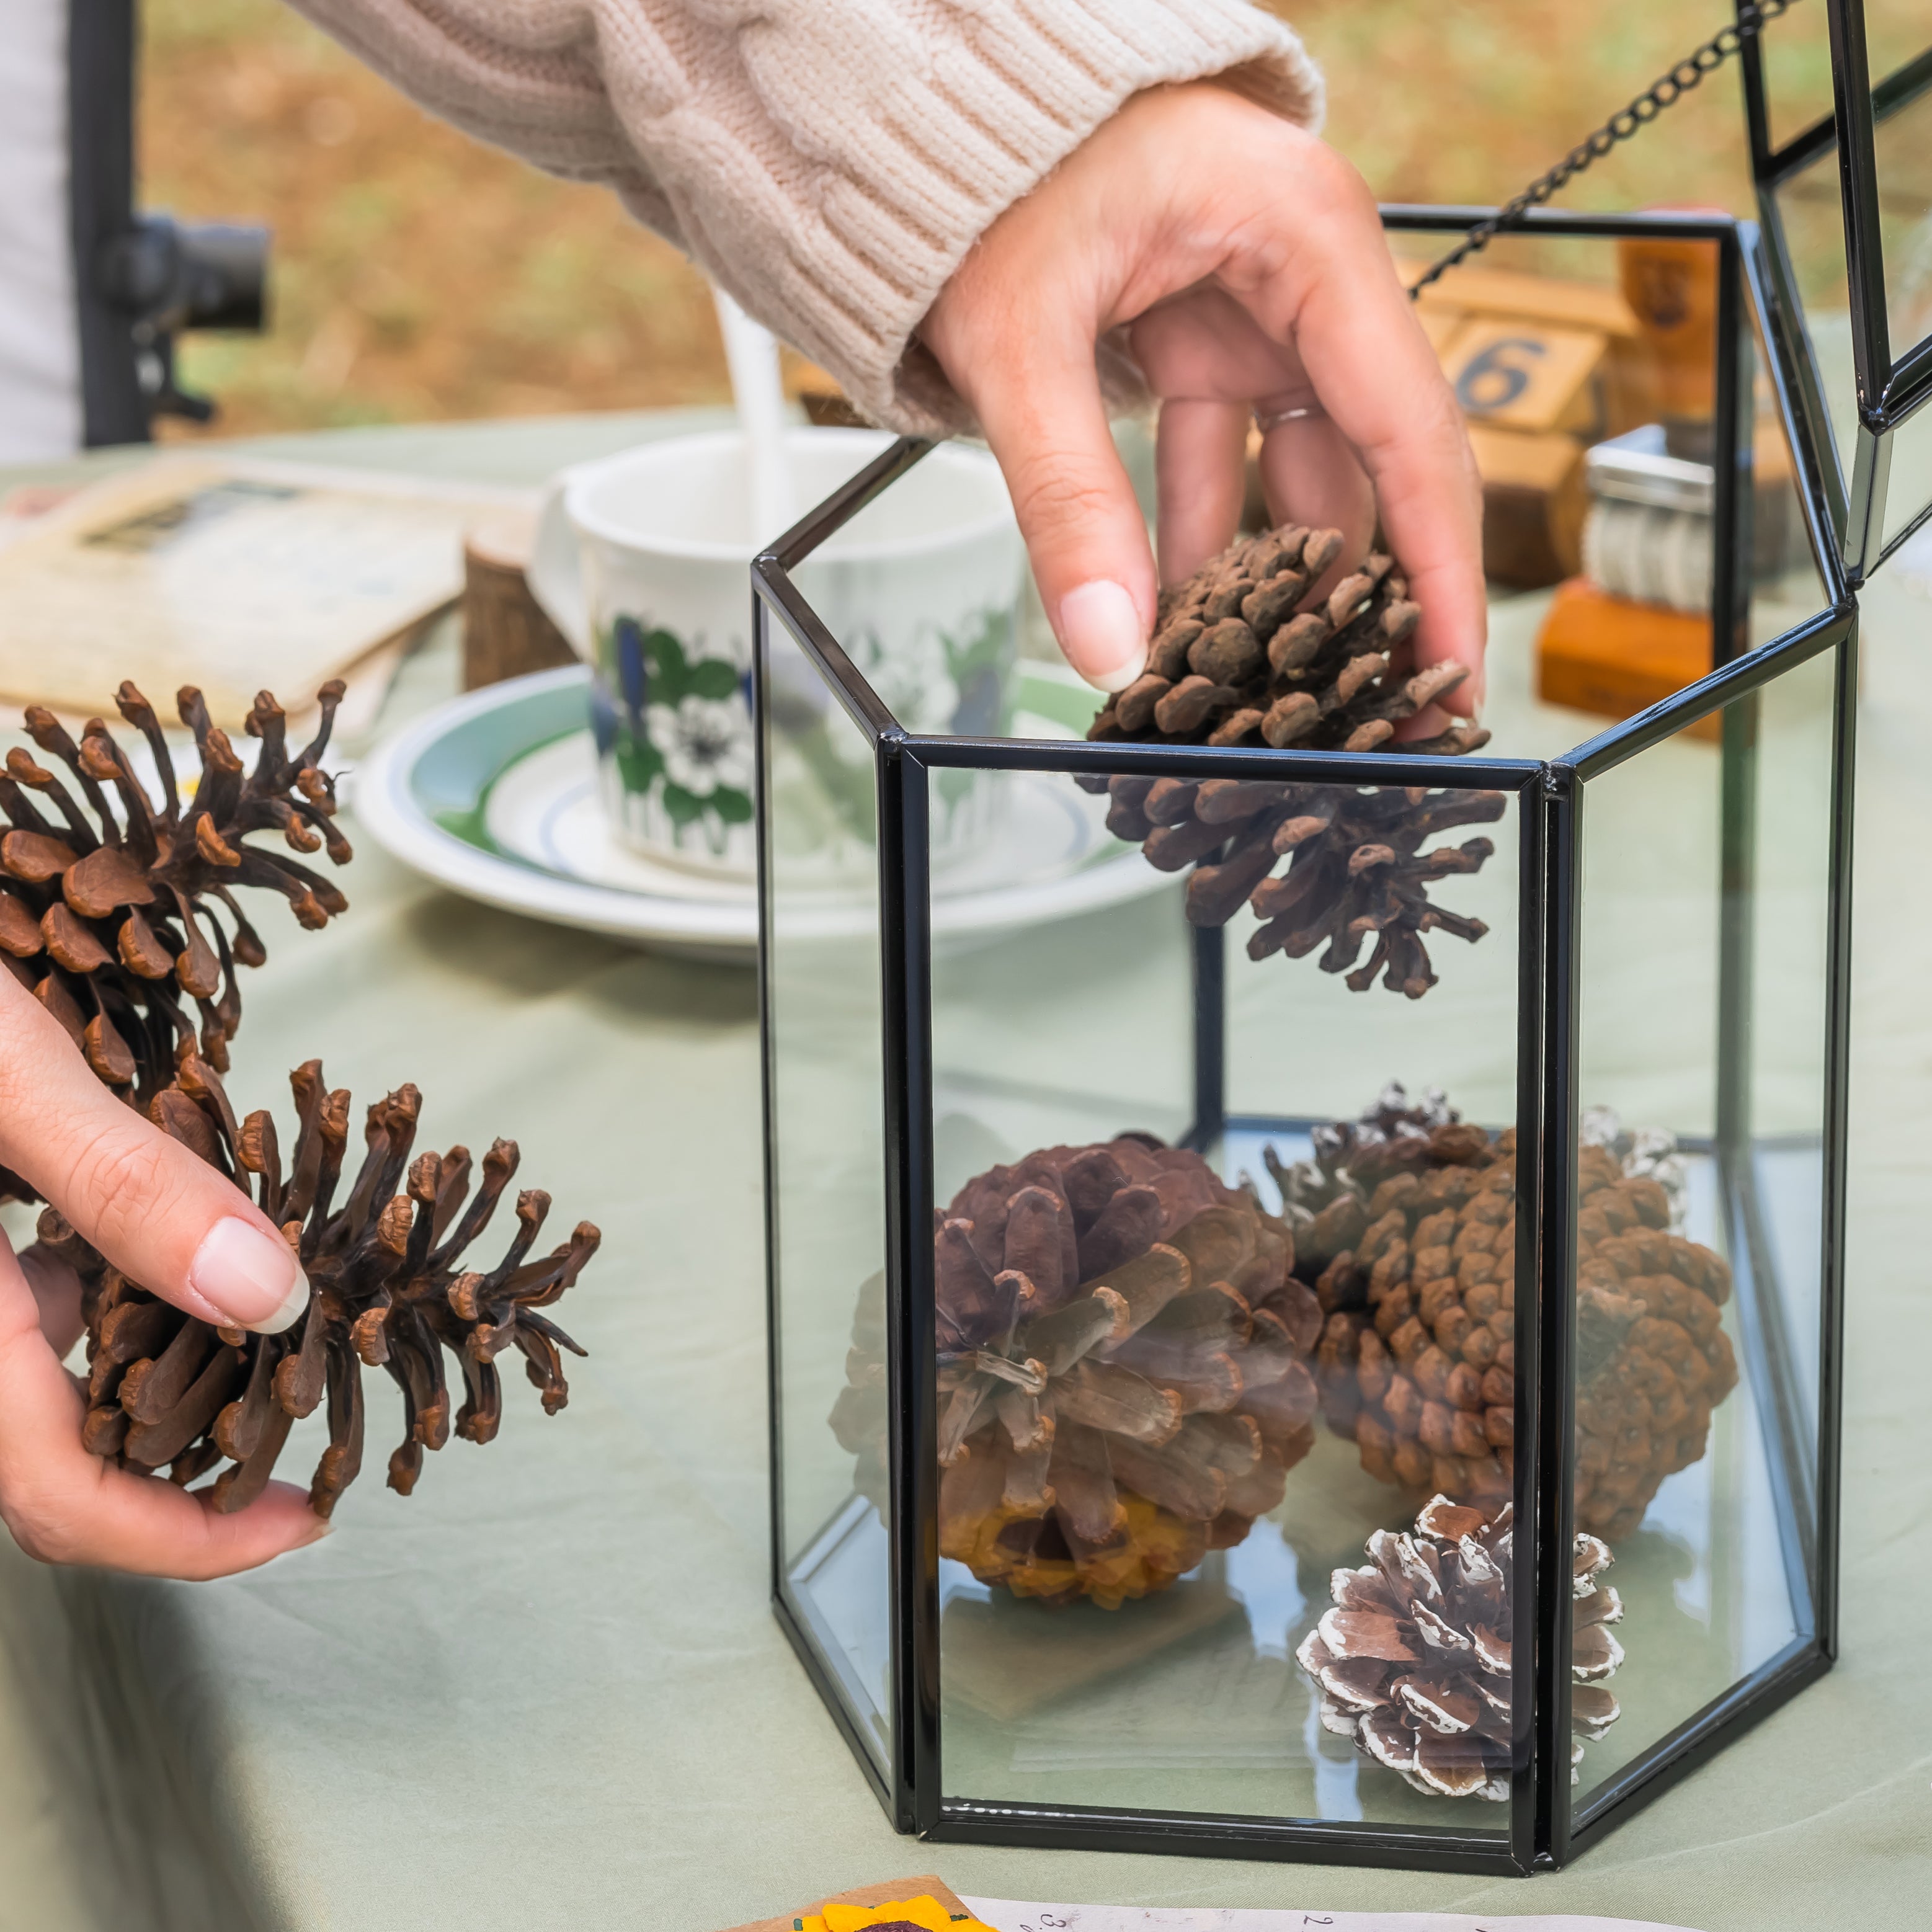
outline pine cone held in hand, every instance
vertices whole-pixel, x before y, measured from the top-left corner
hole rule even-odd
[[[212,1493],[218,1510],[241,1510],[262,1492],[295,1422],[327,1396],[330,1438],[310,1486],[310,1505],[325,1517],[360,1468],[365,1425],[362,1369],[383,1366],[403,1393],[407,1434],[389,1460],[389,1486],[409,1494],[426,1451],[443,1447],[452,1424],[443,1352],[456,1358],[466,1395],[454,1420],[457,1434],[478,1444],[493,1439],[502,1418],[499,1357],[514,1348],[551,1415],[568,1400],[560,1351],[584,1352],[539,1312],[568,1290],[598,1246],[598,1231],[586,1222],[549,1255],[530,1259],[550,1204],[546,1193],[526,1190],[516,1198],[517,1230],[501,1260],[484,1272],[465,1270],[461,1258],[484,1230],[518,1163],[515,1144],[497,1140],[482,1159],[480,1184],[465,1209],[472,1164],[464,1148],[410,1158],[420,1096],[407,1085],[368,1110],[364,1158],[344,1200],[336,1201],[346,1144],[350,1095],[326,1089],[317,1061],[292,1075],[300,1127],[285,1173],[271,1115],[259,1111],[237,1126],[216,1076],[191,1055],[153,1109],[163,1130],[249,1191],[268,1217],[299,1233],[299,1252],[313,1291],[307,1313],[285,1334],[266,1336],[202,1323],[108,1268],[49,1210],[42,1216],[41,1238],[74,1263],[85,1282],[89,1374],[84,1442],[92,1453],[188,1484],[226,1458]]]
[[[1420,1512],[1413,1533],[1376,1531],[1368,1540],[1369,1564],[1332,1573],[1333,1607],[1297,1649],[1297,1662],[1321,1689],[1322,1724],[1430,1796],[1507,1800],[1512,1762],[1513,1516],[1508,1504],[1491,1517],[1438,1496]],[[1612,1557],[1599,1539],[1579,1534],[1574,1544],[1571,1642],[1572,1782],[1586,1742],[1601,1738],[1620,1711],[1604,1682],[1622,1661],[1622,1650],[1607,1628],[1623,1616],[1618,1592],[1597,1580]]]
[[[1235,1544],[1282,1496],[1287,1470],[1311,1448],[1317,1390],[1306,1364],[1320,1322],[1313,1296],[1291,1276],[1292,1241],[1249,1191],[1226,1189],[1199,1156],[1131,1134],[1104,1144],[1048,1148],[970,1180],[937,1222],[935,1245],[938,1304],[941,1552],[1016,1594],[1064,1604],[1084,1595],[1107,1607],[1166,1587],[1213,1549]],[[842,1444],[861,1457],[860,1483],[878,1485],[884,1397],[881,1337],[861,1328],[833,1423]]]
[[[1486,926],[1430,904],[1426,886],[1444,877],[1478,871],[1495,849],[1487,838],[1422,852],[1424,842],[1450,827],[1498,820],[1506,808],[1502,794],[1219,779],[1198,782],[1120,775],[1080,781],[1112,796],[1108,827],[1163,871],[1190,868],[1186,915],[1197,926],[1224,925],[1245,899],[1263,923],[1247,944],[1251,958],[1300,957],[1325,946],[1320,966],[1361,992],[1381,977],[1387,988],[1418,998],[1436,981],[1422,935],[1435,929],[1474,942]],[[1148,673],[1106,706],[1088,735],[1104,743],[1166,742],[1365,752],[1388,744],[1400,724],[1457,687],[1467,669],[1454,664],[1414,670],[1412,640],[1420,614],[1388,556],[1372,556],[1314,610],[1300,610],[1311,585],[1340,555],[1340,533],[1284,528],[1247,541],[1212,561],[1172,596],[1154,634]],[[1488,742],[1486,730],[1454,724],[1435,736],[1399,748],[1413,753],[1465,754]]]
[[[1311,586],[1342,555],[1341,532],[1281,527],[1234,544],[1165,597],[1144,676],[1106,705],[1088,734],[1100,742],[1169,742],[1366,752],[1388,743],[1399,724],[1454,690],[1467,676],[1466,666],[1450,663],[1414,670],[1412,641],[1421,614],[1390,557],[1377,554],[1337,584],[1318,609],[1302,609]],[[1481,748],[1490,734],[1478,726],[1453,724],[1437,736],[1405,746],[1409,752],[1462,754]]]
[[[149,800],[123,749],[99,718],[90,722],[79,745],[44,707],[29,707],[25,722],[37,746],[77,787],[17,747],[8,754],[0,806],[13,828],[0,838],[0,958],[72,1036],[98,1077],[144,1106],[173,1079],[178,1052],[196,1047],[209,1068],[224,1072],[241,1012],[236,967],[260,965],[266,950],[232,896],[233,886],[262,886],[284,895],[303,926],[318,928],[347,905],[335,886],[301,862],[246,842],[256,832],[275,831],[298,854],[326,848],[333,864],[347,862],[351,849],[334,824],[333,782],[319,768],[344,686],[333,680],[320,692],[321,723],[312,742],[291,753],[284,712],[269,693],[260,694],[246,725],[261,747],[249,772],[192,686],[178,694],[180,717],[194,731],[202,769],[190,802],[184,800],[154,710],[130,682],[119,687],[118,710],[146,740],[160,776],[160,803]],[[0,1190],[29,1199],[32,1192],[13,1177],[0,1176]]]
[[[370,1112],[367,1154],[344,1201],[338,1202],[350,1096],[325,1092],[316,1061],[294,1075],[301,1129],[286,1176],[266,1112],[238,1124],[220,1082],[242,1012],[237,967],[262,964],[266,950],[232,896],[235,886],[268,887],[288,898],[299,924],[313,930],[347,908],[338,889],[305,866],[247,842],[254,833],[274,830],[294,850],[346,863],[352,851],[335,825],[333,783],[319,766],[344,686],[333,680],[320,692],[321,726],[310,744],[291,754],[281,707],[262,692],[246,722],[261,748],[249,772],[192,687],[178,694],[180,716],[194,733],[202,771],[186,800],[154,710],[130,683],[119,688],[119,712],[145,737],[159,784],[158,804],[103,722],[91,720],[78,746],[49,712],[30,707],[26,724],[38,747],[79,788],[17,748],[8,754],[0,806],[13,829],[0,836],[0,958],[68,1033],[98,1078],[243,1190],[296,1241],[312,1289],[308,1311],[286,1334],[268,1336],[202,1324],[121,1275],[50,1208],[40,1236],[81,1276],[90,1367],[84,1441],[93,1453],[189,1484],[226,1457],[232,1463],[212,1487],[216,1509],[238,1510],[262,1492],[294,1422],[328,1398],[331,1440],[310,1490],[313,1507],[326,1516],[360,1466],[364,1424],[361,1366],[382,1365],[404,1390],[409,1437],[391,1460],[391,1484],[407,1493],[425,1450],[446,1441],[451,1417],[442,1351],[457,1355],[468,1394],[455,1426],[470,1440],[489,1441],[501,1419],[498,1355],[515,1347],[553,1414],[567,1399],[559,1350],[584,1352],[538,1312],[570,1286],[598,1241],[588,1223],[545,1258],[527,1260],[549,1204],[540,1192],[518,1197],[518,1231],[499,1266],[484,1273],[458,1268],[516,1168],[515,1144],[498,1141],[484,1159],[482,1186],[464,1214],[470,1158],[463,1148],[408,1162],[418,1099],[407,1086]],[[0,1170],[0,1197],[34,1198],[23,1180]]]

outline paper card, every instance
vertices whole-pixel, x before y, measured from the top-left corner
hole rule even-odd
[[[86,488],[20,528],[0,550],[0,694],[86,716],[100,711],[122,678],[131,678],[166,714],[179,685],[200,686],[217,724],[235,730],[262,688],[275,690],[292,712],[328,678],[340,674],[456,598],[462,584],[461,532],[479,514],[526,499],[524,493],[197,454],[162,457]]]
[[[1204,1908],[1168,1909],[1085,1905],[1048,1905],[962,1895],[963,1906],[997,1932],[1690,1932],[1690,1928],[1598,1916],[1329,1912],[1317,1908],[1257,1910]]]

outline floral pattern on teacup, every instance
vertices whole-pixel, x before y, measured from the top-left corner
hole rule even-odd
[[[752,820],[754,751],[749,681],[734,658],[706,655],[701,637],[688,644],[669,629],[620,614],[599,638],[598,689],[593,698],[593,722],[599,753],[611,762],[627,800],[650,811],[680,848],[690,834],[715,856],[726,853],[734,830]],[[956,735],[1003,736],[1010,726],[1010,674],[1016,651],[1015,614],[1010,604],[967,612],[956,632],[928,622],[892,645],[868,626],[845,641],[848,656],[893,714],[910,731]],[[857,731],[826,734],[822,724],[794,738],[830,795],[839,798],[849,834],[872,839],[871,748]],[[948,821],[974,788],[975,773],[946,768],[938,775],[936,802]],[[822,721],[837,701],[820,680],[810,676],[790,698]],[[830,770],[848,760],[868,774],[860,796],[829,781]]]
[[[668,628],[644,627],[634,616],[618,616],[599,642],[599,667],[613,701],[592,706],[599,751],[614,760],[625,790],[640,799],[650,798],[661,808],[677,845],[694,832],[714,854],[725,850],[733,827],[748,824],[753,816],[754,744],[744,675],[733,658],[705,655],[701,638],[689,646]]]

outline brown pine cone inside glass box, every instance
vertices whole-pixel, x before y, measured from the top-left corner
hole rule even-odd
[[[1318,1394],[1308,1362],[1321,1323],[1314,1294],[1292,1276],[1293,1244],[1283,1222],[1264,1212],[1252,1191],[1226,1188],[1200,1156],[1132,1133],[1104,1144],[1048,1148],[974,1178],[936,1220],[941,1550],[987,1582],[1059,1604],[1085,1596],[1108,1608],[1166,1587],[1215,1548],[1234,1545],[1282,1497],[1287,1470],[1312,1448]],[[860,1457],[860,1481],[875,1498],[883,1495],[884,1337],[862,1319],[833,1424],[842,1444]]]
[[[1313,1286],[1325,1319],[1317,1358],[1324,1413],[1331,1426],[1357,1443],[1364,1467],[1382,1480],[1492,1508],[1510,1493],[1514,1462],[1515,1217],[1514,1132],[1496,1137],[1460,1120],[1437,1094],[1414,1110],[1394,1087],[1362,1121],[1317,1130],[1315,1161],[1290,1169],[1268,1154],[1297,1231],[1298,1272]],[[1577,1524],[1612,1543],[1635,1530],[1663,1480],[1703,1454],[1712,1410],[1736,1384],[1736,1367],[1720,1312],[1731,1288],[1728,1268],[1712,1250],[1670,1232],[1671,1202],[1656,1179],[1624,1174],[1605,1148],[1586,1145],[1580,1153],[1576,1329]]]
[[[1109,793],[1108,828],[1166,872],[1190,868],[1186,915],[1197,926],[1224,925],[1245,900],[1262,923],[1247,942],[1250,957],[1300,957],[1324,947],[1320,966],[1361,992],[1376,981],[1414,999],[1436,982],[1424,935],[1437,929],[1473,942],[1486,932],[1484,923],[1431,904],[1426,888],[1443,878],[1477,872],[1495,850],[1487,838],[1421,850],[1442,831],[1502,818],[1506,800],[1497,792],[1115,776],[1080,778],[1088,790]],[[1389,745],[1399,725],[1454,690],[1467,674],[1460,664],[1414,669],[1412,640],[1420,614],[1388,556],[1372,555],[1312,609],[1302,609],[1311,586],[1340,556],[1340,533],[1283,527],[1236,544],[1166,598],[1144,676],[1107,702],[1088,736],[1108,744],[1166,742],[1364,752]],[[1400,746],[1405,753],[1457,754],[1480,748],[1489,733],[1454,722],[1433,736]]]
[[[238,1125],[214,1072],[191,1054],[151,1110],[162,1129],[231,1178],[298,1242],[313,1293],[307,1312],[286,1333],[267,1336],[201,1322],[107,1267],[50,1208],[41,1217],[41,1240],[74,1263],[83,1280],[89,1367],[84,1442],[93,1454],[187,1484],[226,1460],[211,1492],[217,1510],[241,1510],[262,1492],[295,1423],[326,1400],[329,1440],[310,1486],[310,1505],[326,1516],[361,1468],[364,1427],[364,1367],[382,1367],[402,1392],[406,1436],[389,1460],[389,1486],[409,1494],[427,1451],[442,1448],[452,1426],[445,1352],[455,1360],[466,1397],[453,1419],[456,1434],[478,1444],[492,1440],[502,1419],[500,1358],[514,1350],[551,1415],[568,1400],[560,1352],[585,1352],[541,1312],[570,1288],[598,1245],[598,1231],[586,1222],[548,1254],[532,1258],[550,1201],[534,1189],[516,1196],[514,1233],[494,1267],[466,1268],[465,1252],[482,1234],[518,1165],[515,1143],[498,1139],[484,1156],[473,1196],[471,1156],[461,1147],[410,1158],[421,1097],[407,1085],[368,1110],[362,1162],[341,1194],[351,1096],[326,1089],[319,1061],[292,1075],[299,1128],[285,1167],[271,1114],[257,1111]]]
[[[1297,1663],[1320,1688],[1324,1728],[1352,1740],[1366,1757],[1398,1772],[1412,1787],[1432,1796],[1507,1800],[1512,1762],[1513,1511],[1507,1504],[1492,1515],[1437,1496],[1419,1514],[1413,1533],[1377,1530],[1367,1541],[1368,1564],[1332,1573],[1333,1605],[1297,1649]],[[1586,1742],[1601,1738],[1621,1711],[1605,1682],[1623,1660],[1622,1649],[1607,1627],[1623,1616],[1618,1592],[1598,1580],[1612,1556],[1600,1539],[1579,1534],[1573,1556],[1571,1777],[1575,1784]]]
[[[334,782],[320,767],[344,686],[333,680],[320,692],[321,723],[311,742],[296,751],[286,746],[285,715],[269,693],[260,694],[246,726],[260,745],[250,770],[209,717],[199,691],[184,686],[177,696],[180,718],[194,733],[201,770],[185,796],[154,709],[130,682],[119,687],[119,712],[147,742],[159,788],[151,798],[123,747],[99,718],[89,722],[79,742],[42,706],[28,708],[25,725],[47,764],[17,747],[8,752],[0,807],[10,826],[0,838],[0,958],[69,1033],[98,1078],[144,1108],[174,1079],[178,1055],[192,1050],[214,1072],[224,1071],[242,1010],[236,968],[262,964],[266,950],[233,896],[236,887],[262,887],[286,897],[299,924],[315,929],[347,907],[338,888],[299,860],[248,842],[255,834],[274,832],[297,854],[324,850],[334,865],[348,862],[351,848],[334,824]],[[32,1190],[0,1170],[0,1195],[32,1199]]]

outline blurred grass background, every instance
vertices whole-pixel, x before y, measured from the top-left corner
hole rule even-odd
[[[184,381],[220,398],[219,433],[721,401],[728,388],[706,287],[673,248],[633,224],[605,191],[554,181],[429,118],[276,0],[146,0],[140,136],[144,202],[190,218],[263,221],[274,230],[272,329],[262,338],[190,337],[182,355]],[[1326,70],[1331,95],[1328,134],[1385,200],[1485,202],[1506,199],[1731,15],[1725,0],[1492,0],[1454,8],[1436,0],[1276,0]],[[1695,204],[1750,212],[1735,63],[1568,190],[1559,205],[1588,208]],[[1786,132],[1829,106],[1822,0],[1800,0],[1767,38]],[[1921,0],[1867,0],[1876,69],[1929,38]]]

